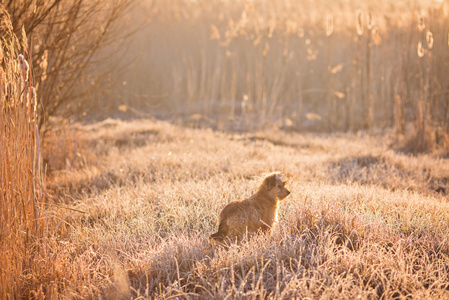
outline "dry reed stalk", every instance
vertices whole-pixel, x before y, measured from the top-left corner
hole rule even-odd
[[[39,150],[37,146],[38,137],[36,103],[36,95],[35,90],[32,86],[29,64],[23,55],[17,55],[17,51],[20,47],[14,34],[8,14],[2,5],[0,5],[0,30],[3,38],[2,51],[3,55],[0,68],[1,82],[0,105],[0,145],[0,204],[0,298],[5,299],[25,297],[24,291],[26,279],[32,271],[33,245],[42,234],[43,230],[43,223],[38,220],[38,207],[42,197],[40,190],[35,181],[39,181],[38,170]],[[22,45],[26,45],[26,41],[22,41]]]
[[[400,135],[404,134],[405,125],[405,121],[403,111],[403,107],[401,103],[402,99],[401,99],[400,95],[396,95],[395,98],[394,114],[395,120],[396,131],[398,135]]]
[[[395,96],[399,94],[405,125],[413,123],[417,113],[416,96],[422,88],[420,82],[426,75],[419,71],[423,66],[415,51],[421,34],[431,31],[435,42],[432,50],[431,97],[429,121],[442,124],[449,114],[446,101],[448,68],[442,62],[447,61],[447,42],[447,32],[445,21],[447,10],[443,9],[433,12],[432,5],[428,3],[419,11],[409,6],[404,12],[404,2],[390,10],[392,4],[382,0],[377,8],[349,3],[337,8],[344,1],[336,1],[332,3],[316,2],[312,5],[302,2],[292,6],[290,1],[282,0],[266,5],[257,0],[248,7],[245,1],[223,2],[217,0],[192,2],[185,0],[173,0],[165,10],[159,1],[151,8],[163,15],[152,22],[143,34],[152,36],[152,43],[138,42],[142,53],[153,53],[126,81],[132,83],[127,88],[138,90],[150,95],[165,95],[154,99],[153,104],[159,104],[161,114],[170,113],[174,107],[188,118],[192,115],[207,113],[205,126],[244,130],[282,123],[287,119],[292,120],[293,130],[344,130],[383,129],[394,125]],[[343,67],[329,84],[328,72],[329,62]],[[323,120],[306,120],[307,113],[322,115]],[[141,99],[134,99],[132,105],[140,106]],[[334,90],[345,96],[334,98]],[[328,60],[329,47],[333,58]],[[404,87],[393,93],[396,86]],[[241,101],[246,94],[249,101]],[[142,78],[152,78],[150,83]],[[426,50],[427,44],[420,48]],[[422,16],[417,20],[418,13]]]

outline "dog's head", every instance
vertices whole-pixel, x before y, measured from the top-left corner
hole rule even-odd
[[[274,173],[265,178],[262,184],[262,188],[274,199],[282,200],[286,198],[290,193],[290,191],[289,190],[285,188],[286,181],[283,180],[282,175],[281,173]]]

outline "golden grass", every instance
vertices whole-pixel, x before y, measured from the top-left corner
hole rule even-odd
[[[449,203],[444,193],[448,187],[448,160],[429,155],[409,156],[389,150],[388,139],[383,136],[311,135],[293,134],[275,130],[249,134],[228,134],[202,129],[186,129],[160,121],[116,121],[109,119],[92,125],[77,125],[76,132],[80,146],[79,153],[87,162],[82,166],[53,173],[49,185],[50,189],[58,191],[58,196],[47,208],[47,213],[58,225],[53,236],[47,241],[51,263],[45,274],[34,274],[32,282],[35,290],[41,288],[42,295],[58,295],[63,298],[226,298],[291,297],[376,299],[381,298],[440,298],[449,296],[449,243]],[[262,235],[226,250],[212,247],[207,238],[216,228],[216,218],[221,208],[230,201],[247,197],[257,188],[263,173],[281,169],[290,179],[291,196],[280,203],[279,223],[272,237]]]
[[[180,122],[232,131],[255,129],[250,133],[234,134],[211,130],[189,129],[159,121],[142,120],[125,122],[108,119],[97,124],[72,126],[70,130],[49,129],[43,158],[50,177],[46,185],[51,195],[44,204],[34,92],[28,63],[17,55],[18,42],[3,9],[0,13],[2,32],[0,138],[1,261],[0,297],[7,298],[249,298],[444,298],[449,296],[449,204],[447,200],[449,161],[434,154],[409,155],[395,151],[411,131],[407,125],[415,124],[415,135],[404,143],[408,151],[421,152],[440,146],[447,152],[448,140],[447,66],[443,63],[447,55],[447,5],[418,1],[412,8],[407,1],[369,3],[353,1],[273,1],[165,1],[139,2],[148,25],[130,48],[137,51],[125,57],[137,63],[131,75],[115,78],[133,94],[119,91],[109,103],[122,111],[143,114],[134,107],[159,105],[163,113],[178,114]],[[292,195],[280,205],[280,220],[272,236],[261,235],[227,249],[213,248],[206,239],[216,228],[217,214],[226,203],[249,196],[257,188],[263,173],[278,170],[291,178]],[[359,135],[318,135],[291,133],[280,130],[358,131]],[[367,135],[362,131],[395,127],[398,135]]]

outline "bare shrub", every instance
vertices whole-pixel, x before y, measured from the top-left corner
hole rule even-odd
[[[109,59],[112,51],[100,53],[108,45],[119,50],[125,38],[135,28],[131,23],[128,30],[118,26],[119,21],[134,0],[105,1],[97,0],[63,0],[41,1],[14,0],[5,2],[5,6],[12,19],[12,29],[19,37],[23,30],[32,38],[28,40],[24,37],[21,50],[26,53],[32,62],[39,100],[39,126],[47,122],[51,116],[81,113],[89,106],[94,91],[104,91],[102,84],[108,79],[107,73],[120,66],[117,59],[113,64],[105,61],[105,57]],[[27,43],[32,47],[28,54]]]

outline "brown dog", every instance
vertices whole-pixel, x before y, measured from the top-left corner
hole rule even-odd
[[[279,173],[273,173],[264,179],[257,192],[247,199],[238,201],[233,201],[226,205],[219,215],[218,226],[218,232],[211,235],[210,238],[213,242],[223,242],[226,238],[239,240],[247,233],[253,233],[259,231],[270,231],[276,218],[277,208],[278,201],[286,198],[291,193],[285,187],[286,182],[282,180],[282,175]]]

